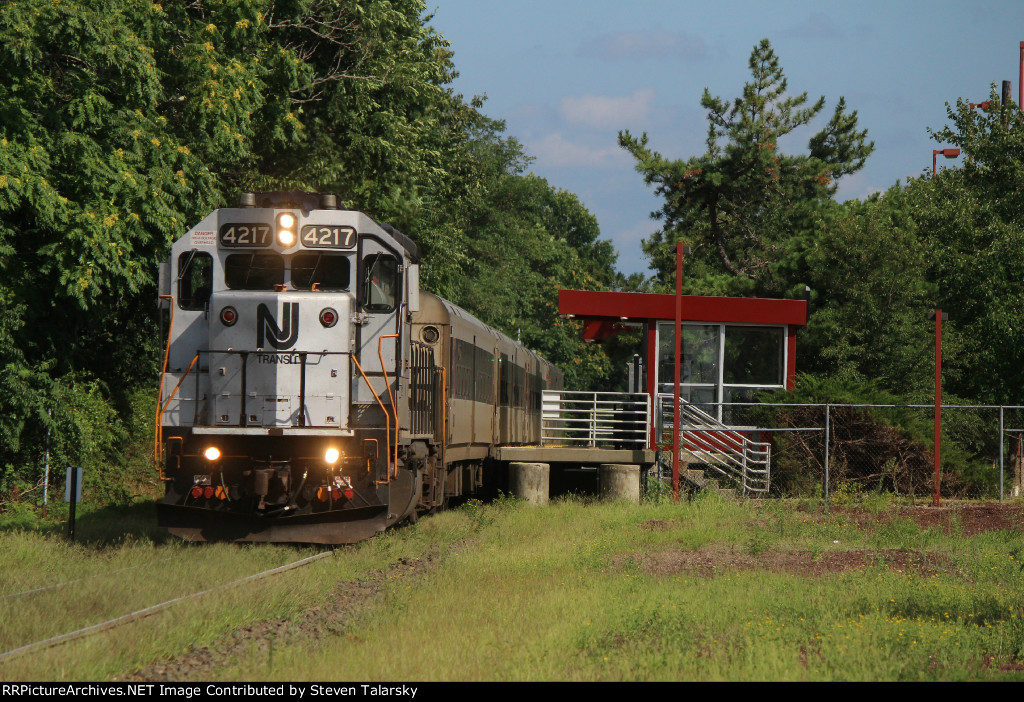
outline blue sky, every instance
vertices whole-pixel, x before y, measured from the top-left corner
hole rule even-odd
[[[1024,0],[841,2],[796,0],[692,2],[657,0],[627,2],[604,0],[427,0],[433,27],[450,41],[459,75],[453,88],[467,96],[486,94],[485,114],[507,122],[507,134],[520,140],[535,160],[531,169],[556,187],[573,191],[599,220],[603,237],[615,242],[622,272],[649,272],[639,242],[659,227],[649,216],[660,204],[634,168],[633,157],[617,146],[617,131],[648,132],[651,147],[671,159],[703,154],[707,123],[699,102],[705,86],[713,95],[732,100],[750,77],[747,59],[760,38],[770,39],[786,75],[791,93],[827,98],[818,121],[780,144],[787,153],[801,153],[811,135],[825,123],[839,97],[844,96],[877,147],[862,171],[840,181],[839,200],[863,197],[931,169],[932,149],[942,147],[928,137],[927,127],[939,130],[947,123],[945,103],[961,97],[977,103],[988,98],[991,83],[1010,79],[1017,100],[1021,42],[1024,38]]]

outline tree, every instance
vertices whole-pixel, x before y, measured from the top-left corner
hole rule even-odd
[[[466,272],[452,300],[476,313],[481,320],[508,333],[564,369],[569,388],[588,388],[607,378],[612,367],[603,347],[584,343],[579,324],[557,317],[557,293],[560,288],[603,289],[615,281],[614,264],[616,255],[610,242],[600,239],[596,220],[572,193],[553,188],[546,180],[526,171],[530,161],[517,140],[504,136],[504,123],[478,116],[472,138],[465,145],[472,158],[463,161],[465,183],[474,196],[461,199],[453,212],[457,228],[465,233]]]
[[[950,315],[943,327],[943,377],[946,394],[971,403],[1016,404],[1023,401],[1024,369],[1024,279],[1024,121],[1016,105],[1001,105],[993,88],[989,111],[975,111],[962,99],[948,109],[949,126],[932,134],[938,142],[960,146],[965,157],[962,167],[922,175],[864,202],[851,202],[821,211],[806,254],[807,280],[815,292],[809,325],[801,338],[801,368],[849,382],[873,382],[912,401],[931,396],[934,325],[926,320],[926,313],[939,307]]]
[[[848,113],[844,98],[840,98],[827,125],[808,140],[809,154],[792,156],[779,152],[779,140],[814,119],[825,106],[824,96],[808,106],[807,93],[789,96],[787,80],[767,38],[752,50],[749,62],[752,78],[732,104],[705,91],[701,102],[709,123],[706,154],[684,160],[670,160],[649,148],[646,133],[637,139],[627,131],[620,132],[619,143],[636,157],[637,169],[665,200],[655,217],[663,221],[662,229],[644,242],[644,249],[664,285],[671,280],[674,269],[673,244],[682,239],[694,247],[688,262],[688,287],[693,291],[735,294],[785,295],[802,269],[801,256],[812,228],[815,212],[833,197],[837,179],[861,169],[874,144],[866,141],[866,130],[858,130],[856,112]]]
[[[418,240],[424,251],[422,284],[447,297],[479,306],[493,323],[559,358],[574,358],[541,332],[555,323],[555,291],[560,284],[603,284],[613,279],[614,251],[577,199],[524,172],[528,161],[519,144],[480,112],[482,99],[466,100],[449,86],[456,73],[447,41],[430,27],[423,0],[191,0],[186,3],[141,3],[130,0],[8,0],[0,4],[0,337],[0,466],[29,461],[25,446],[40,445],[48,427],[75,438],[89,435],[89,426],[115,426],[100,400],[128,415],[137,387],[155,381],[158,345],[154,277],[173,240],[214,208],[231,204],[240,190],[294,189],[340,193],[342,205],[394,224]],[[512,292],[466,283],[469,271],[515,276]],[[587,349],[575,358],[586,358],[591,378],[608,362],[599,349]],[[89,401],[61,415],[69,388],[80,388]]]
[[[935,288],[927,279],[928,255],[916,225],[902,205],[902,189],[898,185],[883,196],[863,202],[852,201],[816,221],[815,245],[806,252],[808,284],[813,291],[812,311],[807,328],[800,335],[800,369],[852,385],[871,383],[906,397],[931,389],[933,334],[925,316],[933,306]]]
[[[124,406],[134,386],[156,378],[155,274],[172,241],[212,209],[229,203],[239,190],[290,188],[341,192],[345,204],[419,233],[430,260],[424,279],[454,280],[462,260],[436,253],[460,249],[441,223],[452,178],[445,167],[453,161],[476,111],[446,86],[455,74],[446,42],[425,24],[421,1],[357,2],[350,0],[235,0],[161,4],[111,0],[83,3],[43,0],[11,0],[0,5],[0,283],[0,363],[3,389],[13,405],[0,421],[0,464],[8,461],[45,431],[56,397],[53,384],[80,382]]]
[[[989,111],[974,111],[964,99],[946,109],[951,125],[932,135],[938,142],[961,147],[964,157],[962,167],[917,179],[904,191],[905,205],[913,214],[929,259],[929,276],[936,288],[935,304],[950,313],[950,323],[944,327],[944,336],[949,331],[955,344],[948,366],[954,392],[977,401],[1004,404],[1024,402],[1024,278],[1024,144],[1024,116],[1014,103],[1001,104],[993,85]]]

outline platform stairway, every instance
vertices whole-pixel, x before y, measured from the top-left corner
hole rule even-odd
[[[695,405],[680,398],[680,481],[698,489],[709,488],[721,490],[721,485],[746,497],[767,494],[770,486],[770,470],[771,448],[770,443],[754,441],[747,434],[757,431],[756,427],[734,426],[726,425]],[[662,439],[661,444],[671,446],[673,427],[672,395],[659,395],[659,435]],[[670,449],[659,454],[659,477],[663,480],[672,480],[672,453]]]

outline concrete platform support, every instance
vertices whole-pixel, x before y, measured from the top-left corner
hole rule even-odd
[[[639,465],[617,464],[600,464],[599,471],[600,496],[605,499],[623,499],[633,503],[639,503],[640,499],[641,470]]]
[[[510,462],[509,467],[509,486],[513,495],[524,500],[531,505],[545,505],[549,503],[550,469],[549,464],[545,463],[519,462]]]

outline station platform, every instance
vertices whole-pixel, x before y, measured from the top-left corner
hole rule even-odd
[[[655,464],[655,451],[647,449],[618,449],[599,447],[561,446],[500,446],[493,449],[493,458],[499,461],[549,463],[571,463],[583,465],[612,464],[626,464],[648,466]]]

